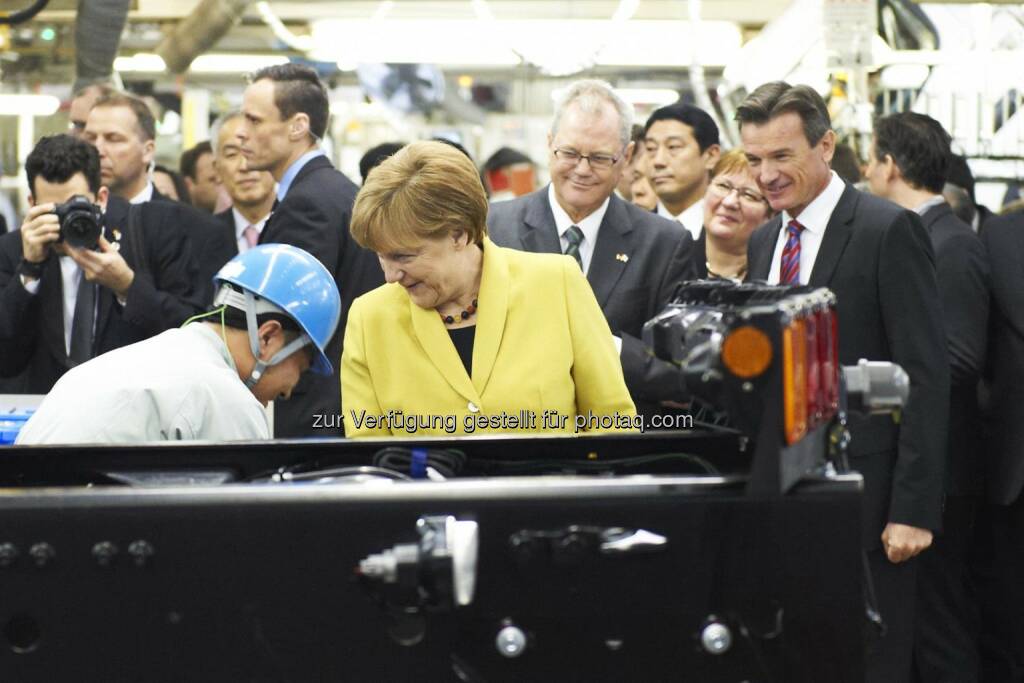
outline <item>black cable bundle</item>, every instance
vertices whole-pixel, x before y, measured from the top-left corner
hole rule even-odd
[[[461,451],[448,449],[413,448],[390,446],[378,451],[373,457],[373,466],[405,473],[412,473],[413,478],[421,478],[416,471],[417,467],[434,469],[437,473],[446,478],[452,478],[461,473],[465,465],[466,457]]]

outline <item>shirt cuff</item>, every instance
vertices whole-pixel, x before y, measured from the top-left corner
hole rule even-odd
[[[30,281],[23,275],[19,275],[20,282],[24,288],[29,294],[33,295],[37,294],[40,284],[40,279],[34,279]]]

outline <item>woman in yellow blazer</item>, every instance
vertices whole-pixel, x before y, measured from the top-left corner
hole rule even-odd
[[[515,433],[603,431],[639,427],[609,327],[583,274],[572,257],[521,252],[496,246],[486,236],[487,201],[475,167],[463,153],[441,142],[414,142],[373,170],[356,199],[350,228],[358,244],[377,252],[388,283],[356,299],[348,315],[342,361],[342,400],[346,436],[459,435],[500,432]]]

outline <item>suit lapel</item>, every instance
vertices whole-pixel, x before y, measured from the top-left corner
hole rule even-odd
[[[587,276],[599,305],[604,307],[610,295],[626,268],[628,260],[633,251],[632,224],[622,201],[617,196],[612,195],[606,212],[599,229]]]
[[[828,285],[851,235],[851,229],[850,224],[854,217],[857,204],[859,200],[858,191],[848,184],[844,190],[836,207],[829,219],[809,280],[808,284],[817,287],[824,287]]]
[[[114,202],[112,196],[104,217],[104,228],[105,238],[112,244],[116,244],[119,252],[134,270],[139,270],[139,264],[133,263],[133,256],[129,253],[132,242],[137,236],[127,235],[128,227],[128,214],[131,209],[127,203]],[[97,291],[97,307],[95,325],[95,341],[100,339],[107,324],[114,301],[114,297],[106,287],[99,287]],[[142,219],[137,226],[141,229]]]
[[[324,155],[319,155],[308,161],[299,171],[289,186],[288,191],[289,194],[310,174],[319,169],[324,168],[333,168],[333,166],[328,158]],[[278,208],[282,201],[287,201],[287,194],[284,200],[275,198],[271,208],[271,212],[267,219],[258,241],[259,244],[264,244],[264,237],[268,232],[267,228],[271,226]]]
[[[479,295],[481,306],[479,311],[473,351],[472,371],[472,384],[478,395],[483,394],[491,375],[500,346],[507,316],[510,279],[507,259],[501,249],[485,238],[484,245],[485,255]]]
[[[48,347],[53,358],[57,359],[62,365],[67,366],[67,352],[65,344],[63,289],[63,277],[59,258],[54,254],[46,263],[44,267],[44,274],[40,281],[39,295],[41,303],[39,309],[40,323],[43,329],[42,337]]]
[[[524,251],[537,253],[561,253],[562,251],[554,218],[548,198],[548,188],[534,192],[529,199],[524,218],[524,223],[520,236]]]
[[[453,343],[437,312],[433,309],[424,309],[414,303],[410,297],[408,304],[414,331],[420,344],[433,364],[454,390],[468,400],[480,405],[480,399],[469,377]],[[474,361],[478,352],[474,349]],[[475,341],[474,347],[478,345],[480,341]]]
[[[759,236],[759,247],[749,253],[748,280],[759,280],[766,281],[770,275],[771,263],[781,228],[781,214],[772,219],[763,227],[757,230],[764,233]]]

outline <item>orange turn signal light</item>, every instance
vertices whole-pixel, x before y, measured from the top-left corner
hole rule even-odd
[[[786,444],[794,444],[806,435],[808,426],[807,393],[807,364],[806,328],[804,320],[795,318],[783,331],[783,358],[784,372],[783,376],[784,424]]]
[[[750,325],[745,325],[736,328],[729,333],[722,344],[721,358],[724,365],[731,373],[740,378],[749,379],[760,375],[768,368],[772,360],[773,353],[771,341],[764,332]]]

